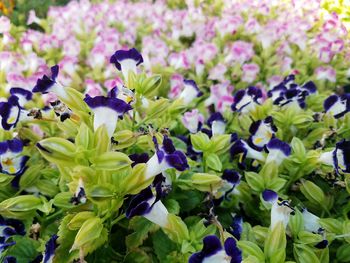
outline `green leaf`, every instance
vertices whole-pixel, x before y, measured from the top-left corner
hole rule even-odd
[[[214,153],[211,153],[207,155],[206,154],[205,159],[207,167],[212,169],[216,171],[221,171],[222,169],[222,164],[218,156]]]
[[[306,245],[300,244],[294,244],[294,254],[296,258],[298,263],[318,263],[320,262],[319,259],[313,251],[312,248]]]
[[[130,167],[131,161],[127,155],[123,153],[119,152],[106,152],[94,158],[91,158],[92,166],[93,167],[98,170],[116,171],[124,169]]]
[[[238,241],[237,243],[238,247],[242,250],[243,254],[245,257],[252,256],[256,257],[259,261],[259,262],[263,262],[265,261],[265,257],[263,252],[259,246],[252,242],[248,241]]]
[[[157,231],[156,233],[152,235],[152,239],[153,247],[158,259],[159,259],[159,262],[165,262],[167,261],[167,257],[171,252],[176,250],[177,248],[176,244],[169,239],[164,233],[163,231]]]
[[[83,223],[76,236],[73,244],[70,250],[71,251],[78,249],[83,247],[89,243],[99,238],[103,229],[103,225],[101,219],[97,217],[91,217],[93,218],[89,218]]]
[[[270,262],[284,262],[285,258],[286,240],[286,236],[284,226],[282,222],[278,222],[274,227],[274,228],[269,230],[268,235],[267,235],[264,247],[264,252],[266,259]]]
[[[248,184],[253,190],[257,192],[261,192],[265,189],[263,177],[261,175],[254,172],[245,172],[245,177]]]
[[[6,255],[9,255],[15,257],[17,261],[15,262],[20,263],[25,263],[32,262],[38,255],[37,249],[39,248],[40,244],[38,241],[32,239],[25,236],[18,236],[18,235],[13,237],[13,241],[17,242],[14,246],[10,246],[6,251]]]
[[[315,204],[320,204],[321,206],[324,204],[325,196],[322,190],[322,189],[312,182],[307,180],[301,180],[302,185],[300,188],[300,190],[309,201]]]
[[[74,164],[74,160],[76,151],[76,149],[75,145],[71,142],[62,138],[52,137],[53,138],[48,138],[41,141],[37,144],[37,148],[44,158],[53,163],[65,166],[66,165],[70,165]]]
[[[157,228],[159,228],[153,224],[153,223],[142,217],[135,217],[130,220],[129,227],[136,231],[135,232],[127,236],[126,237],[126,244],[128,251],[129,251],[140,246],[147,237],[149,232]]]
[[[350,262],[350,244],[344,244],[338,248],[336,254],[337,259],[341,262]]]
[[[210,141],[209,137],[205,134],[201,132],[196,133],[198,134],[191,134],[190,139],[191,137],[191,142],[195,150],[202,151],[204,152],[205,151],[210,148]]]

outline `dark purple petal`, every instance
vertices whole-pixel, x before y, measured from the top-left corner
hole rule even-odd
[[[49,259],[54,255],[55,251],[58,246],[57,242],[56,241],[58,237],[55,233],[48,241],[45,245],[45,252],[44,256],[43,263],[45,263],[49,262]]]
[[[142,163],[146,163],[149,159],[149,157],[147,153],[142,153],[140,154],[133,154],[129,155],[129,158],[134,162],[130,165],[133,167],[137,164]]]
[[[151,205],[147,202],[154,197],[154,196],[150,187],[147,187],[147,188],[143,190],[138,194],[133,197],[126,211],[126,216],[127,218],[131,218],[134,216],[147,214],[151,208]]]
[[[282,141],[276,138],[274,138],[270,140],[270,141],[267,145],[267,149],[270,150],[279,150],[283,152],[286,156],[289,156],[291,153],[291,148],[289,144]]]
[[[175,148],[172,141],[168,136],[164,136],[163,143],[163,147],[164,151],[168,154],[174,153],[176,149]]]
[[[240,239],[242,231],[243,231],[243,220],[241,216],[235,215],[232,219],[232,223],[227,231],[230,233],[238,240]]]
[[[15,257],[11,256],[7,256],[4,258],[4,262],[2,263],[17,263],[17,261]]]
[[[328,245],[328,240],[324,239],[326,240],[323,240],[315,245],[315,248],[322,249],[326,248]]]
[[[302,87],[303,89],[307,90],[309,94],[315,93],[317,90],[317,88],[314,82],[313,81],[309,81],[305,83]]]
[[[0,142],[0,155],[5,153],[8,149],[8,141],[2,141],[4,142]]]
[[[187,160],[187,159],[184,153],[180,151],[175,151],[174,153],[166,155],[165,158],[165,160],[170,167],[174,168],[179,171],[183,171],[189,168],[189,166]]]
[[[88,106],[93,109],[99,107],[107,107],[113,110],[119,114],[119,115],[123,115],[126,112],[132,109],[131,105],[130,105],[122,100],[117,98],[113,98],[101,96],[92,97],[88,95],[84,98],[84,100]]]
[[[249,130],[249,131],[251,135],[255,135],[255,134],[258,130],[262,122],[263,121],[259,120],[254,122],[253,122],[250,127]]]
[[[54,80],[57,78],[59,71],[59,66],[57,65],[55,65],[51,67],[51,79]]]
[[[114,53],[111,57],[110,59],[110,63],[116,64],[115,65],[118,70],[121,70],[121,66],[120,62],[126,59],[131,59],[135,61],[136,65],[138,65],[142,63],[143,62],[143,58],[141,54],[134,48],[127,50],[119,50]]]
[[[236,108],[236,105],[241,101],[245,94],[246,93],[245,90],[240,90],[238,91],[237,91],[236,95],[235,93],[233,104],[232,103],[231,108],[234,111],[240,110]]]
[[[267,189],[263,191],[262,196],[265,201],[270,202],[274,201],[274,200],[278,199],[278,197],[277,193],[272,190]]]
[[[204,257],[208,257],[213,255],[220,251],[222,248],[221,242],[220,241],[218,237],[214,235],[209,235],[203,239],[203,247],[202,252],[204,255]]]
[[[14,140],[9,140],[7,141],[8,147],[8,149],[13,152],[18,153],[22,151],[23,149],[23,142],[21,140],[17,139],[12,139]]]
[[[28,90],[22,88],[16,87],[14,87],[10,89],[10,94],[16,96],[16,94],[24,96],[26,100],[31,100],[32,98],[32,92]]]
[[[224,245],[226,254],[229,256],[231,256],[231,263],[240,263],[242,260],[242,253],[240,249],[238,249],[236,242],[234,238],[230,237],[231,238],[227,238]]]
[[[220,121],[225,122],[225,121],[221,113],[220,112],[216,112],[212,114],[211,115],[208,119],[207,122],[208,126],[210,126],[211,128],[213,121]]]
[[[233,170],[229,169],[225,169],[223,172],[222,179],[223,179],[234,185],[238,184],[240,181],[241,176],[240,175],[239,173]]]

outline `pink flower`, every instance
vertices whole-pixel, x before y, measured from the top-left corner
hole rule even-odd
[[[253,45],[254,44],[243,41],[238,41],[234,42],[230,50],[230,52],[227,59],[242,64],[247,61],[248,61],[252,58],[255,53],[253,47]]]
[[[225,81],[225,82],[211,86],[210,91],[210,96],[206,99],[205,103],[205,107],[206,106],[214,105],[216,111],[223,113],[225,111],[229,109],[230,109],[231,105],[233,102],[233,98],[232,94],[234,87],[230,85],[230,81]]]
[[[85,92],[85,94],[87,94],[91,96],[92,97],[101,96],[102,94],[102,87],[97,83],[94,80],[90,79],[86,79],[85,82],[86,87]]]
[[[336,71],[330,66],[321,66],[315,69],[316,79],[321,80],[327,80],[331,82],[336,82]]]
[[[245,31],[246,31],[250,34],[258,33],[261,29],[259,22],[254,18],[249,18],[247,22],[245,24]]]
[[[249,83],[251,83],[256,79],[258,72],[259,74],[260,68],[257,64],[253,63],[249,63],[251,64],[244,64],[242,67],[243,72],[242,81]]]
[[[227,34],[234,34],[238,28],[239,26],[243,24],[243,19],[242,17],[238,15],[233,15],[235,16],[229,15],[231,16],[226,16],[216,22],[216,28],[219,33],[223,36]]]
[[[179,74],[174,74],[170,79],[170,90],[168,95],[170,99],[174,99],[178,97],[181,93],[183,89],[183,76]]]
[[[119,89],[123,87],[123,82],[121,78],[117,77],[113,78],[115,79],[110,79],[105,81],[104,84],[104,85],[107,89],[109,91],[113,89],[115,87],[117,87]]]
[[[0,16],[0,32],[1,34],[6,33],[10,31],[11,24],[9,18],[5,16]]]
[[[327,47],[324,47],[320,49],[319,56],[320,61],[324,62],[325,63],[329,63],[332,59],[334,55],[334,54],[331,49]]]
[[[179,53],[174,53],[170,54],[169,59],[169,64],[175,68],[176,69],[181,69],[179,68],[186,69],[190,68],[190,66],[186,53],[183,51]]]
[[[201,127],[204,122],[204,116],[197,110],[199,109],[193,109],[192,111],[184,113],[184,115],[182,118],[182,122],[185,127],[191,132],[189,133],[196,133]]]
[[[278,85],[279,84],[283,81],[283,77],[278,75],[273,75],[275,76],[271,76],[267,81],[267,82],[269,85],[269,89],[271,89]]]
[[[32,23],[40,24],[40,20],[41,21],[36,15],[35,10],[30,10],[29,12],[29,16],[27,21],[27,25],[34,24]]]
[[[226,73],[227,69],[227,67],[223,64],[218,64],[210,70],[209,73],[208,79],[213,80],[225,81],[225,77],[224,74]]]

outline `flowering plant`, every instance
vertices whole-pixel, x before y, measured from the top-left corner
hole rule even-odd
[[[27,22],[41,27],[42,32],[15,26],[5,17],[0,17],[0,231],[0,259],[4,262],[191,262],[350,262],[350,232],[349,207],[350,139],[349,54],[348,32],[342,17],[334,12],[320,12],[320,1],[287,1],[222,1],[188,1],[184,3],[104,1],[94,4],[88,1],[70,2],[67,6],[50,8],[47,19],[39,19],[32,11]]]

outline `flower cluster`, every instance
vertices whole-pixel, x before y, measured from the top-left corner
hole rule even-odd
[[[4,262],[93,262],[102,257],[101,262],[292,262],[349,262],[350,222],[348,218],[350,159],[350,71],[348,33],[342,12],[322,10],[318,0],[290,1],[154,1],[98,1],[94,3],[83,0],[69,2],[65,7],[51,7],[46,18],[39,18],[31,11],[26,29],[15,26],[5,17],[0,18],[0,259]]]

